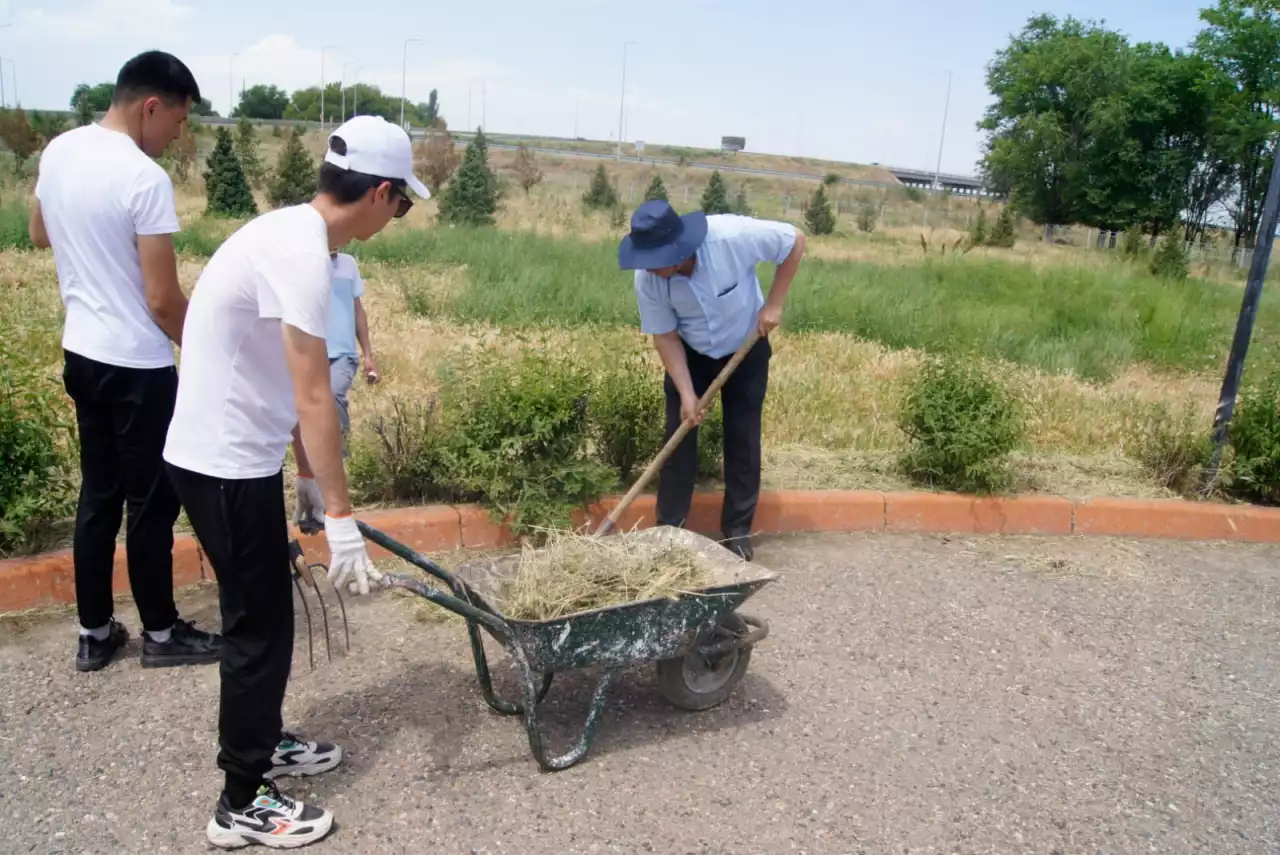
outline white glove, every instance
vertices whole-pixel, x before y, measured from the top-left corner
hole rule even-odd
[[[305,521],[313,521],[317,523],[324,519],[324,504],[320,489],[313,478],[298,476],[295,485],[296,497],[293,518],[294,525],[298,525]]]
[[[350,593],[369,594],[369,580],[380,586],[384,577],[374,566],[367,554],[364,540],[352,515],[336,519],[325,514],[324,521],[326,538],[330,549],[328,580],[336,588],[350,582],[348,589]]]

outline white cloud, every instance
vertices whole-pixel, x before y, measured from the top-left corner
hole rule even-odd
[[[87,42],[97,44],[112,41],[115,47],[160,41],[169,42],[184,38],[194,11],[191,7],[168,0],[90,0],[74,9],[50,12],[40,9],[24,10],[17,23],[21,26],[24,39],[49,40],[64,44],[68,42]]]

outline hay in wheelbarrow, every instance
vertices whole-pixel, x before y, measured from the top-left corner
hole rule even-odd
[[[550,531],[542,547],[523,546],[516,571],[499,596],[500,610],[511,619],[537,621],[551,620],[570,614],[651,599],[673,599],[711,584],[715,572],[698,550],[672,540],[621,536],[595,537],[571,531]]]

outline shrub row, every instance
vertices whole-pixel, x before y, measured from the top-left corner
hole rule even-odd
[[[422,401],[392,400],[389,408],[368,420],[364,434],[353,441],[350,480],[360,501],[481,501],[519,533],[570,525],[572,512],[620,486],[629,485],[660,449],[664,440],[664,404],[660,372],[635,354],[607,372],[596,375],[567,357],[532,351],[513,357],[492,348],[480,348],[447,365],[440,376],[440,393]],[[723,430],[717,406],[698,429],[699,469],[704,479],[719,475]]]

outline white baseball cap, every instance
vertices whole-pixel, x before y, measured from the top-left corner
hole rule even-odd
[[[361,115],[348,120],[329,135],[330,147],[323,160],[345,170],[391,179],[401,179],[422,199],[430,199],[430,192],[413,173],[413,153],[411,140],[404,130],[379,116]],[[345,155],[333,151],[332,141],[336,136],[345,144]]]

